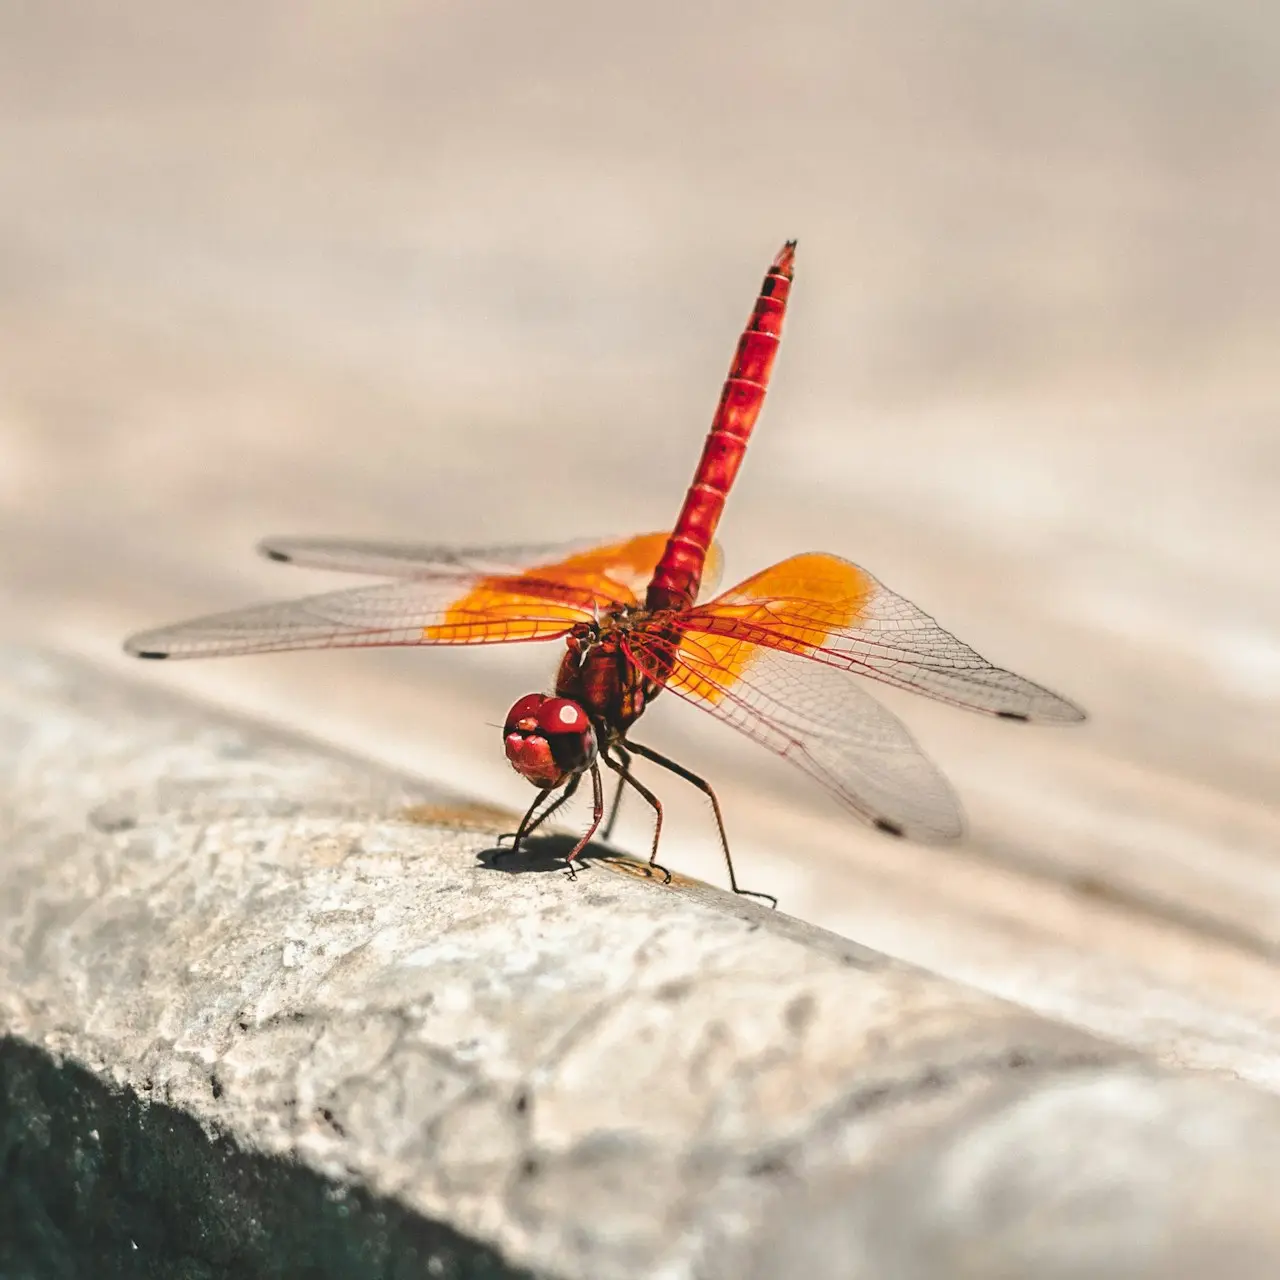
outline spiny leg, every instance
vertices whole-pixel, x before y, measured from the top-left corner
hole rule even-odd
[[[492,860],[495,865],[499,862],[518,853],[523,839],[531,825],[530,821],[538,807],[551,793],[552,789],[547,788],[540,790],[521,821],[516,833],[502,833],[497,838],[499,847]],[[508,837],[512,838],[513,843],[510,849],[501,849],[501,842]]]
[[[631,760],[630,754],[623,745],[615,743],[613,748],[620,757],[622,768],[611,809],[602,834],[604,840],[609,841],[617,818],[621,799],[630,770]]]
[[[628,741],[626,745],[630,750],[676,774],[704,793],[711,801],[732,890],[735,894],[768,900],[774,909],[777,905],[777,898],[770,894],[742,889],[737,882],[722,814],[715,792],[706,781],[684,767],[655,751],[640,744]],[[631,779],[633,785],[638,785]]]
[[[671,883],[671,872],[656,861],[663,821],[663,808],[657,797],[634,777],[629,771],[630,756],[625,765],[614,762],[607,754],[604,758],[607,765],[620,775],[621,780],[635,789],[654,809],[656,816],[655,828],[649,865],[654,869],[662,872],[664,877],[663,884]]]
[[[598,764],[594,761],[590,768],[593,787],[593,817],[591,825],[566,858],[569,872],[569,879],[576,879],[576,873],[573,864],[594,835],[602,820],[604,812],[603,789]],[[570,786],[575,787],[582,775],[576,774]]]
[[[511,853],[517,852],[522,841],[530,835],[573,796],[581,780],[581,774],[577,774],[572,777],[560,796],[537,817],[533,816],[538,807],[552,792],[554,788],[542,789],[525,815],[516,833],[504,833],[498,836],[499,843],[505,838],[513,838]]]

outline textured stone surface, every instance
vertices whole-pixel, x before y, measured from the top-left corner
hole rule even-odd
[[[1138,1070],[1078,1073],[1028,1089],[999,1089],[942,1122],[908,1152],[868,1173],[837,1176],[777,1206],[778,1231],[765,1234],[742,1263],[741,1275],[756,1280],[795,1275],[817,1280],[935,1280],[938,1276],[1009,1280],[1048,1276],[1056,1280],[1199,1280],[1215,1274],[1237,1280],[1271,1280],[1280,1265],[1280,1227],[1274,1213],[1276,1179],[1280,1176],[1280,1108],[1203,1078],[1162,1075]]]
[[[1280,1266],[1247,1171],[1274,1168],[1280,1102],[1224,1080],[1169,1075],[1110,1044],[692,883],[667,889],[601,858],[572,882],[549,856],[494,866],[490,850],[507,820],[315,746],[232,721],[55,657],[10,647],[0,653],[0,1028],[4,1033],[7,1167],[23,1172],[21,1204],[43,1204],[49,1231],[75,1245],[95,1204],[121,1202],[174,1219],[252,1203],[258,1250],[236,1256],[241,1272],[265,1274],[310,1211],[335,1243],[326,1256],[365,1258],[363,1275],[444,1274],[470,1248],[477,1266],[518,1265],[567,1276],[793,1275],[785,1260],[803,1247],[836,1276],[857,1247],[857,1275],[977,1274],[964,1259],[985,1258],[980,1274],[1071,1275],[1086,1217],[1092,1258],[1126,1258],[1127,1274],[1179,1276],[1167,1239],[1263,1249]],[[217,1274],[217,1229],[183,1243],[193,1274]],[[137,1141],[130,1117],[172,1133],[191,1120],[218,1138]],[[92,1142],[65,1114],[90,1105],[114,1111]],[[51,1151],[65,1158],[69,1190],[52,1191]],[[160,1251],[179,1238],[152,1225],[146,1238]],[[346,1217],[317,1207],[356,1196]],[[100,1191],[84,1191],[90,1165]]]

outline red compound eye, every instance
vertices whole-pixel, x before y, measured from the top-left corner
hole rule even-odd
[[[536,726],[540,709],[549,699],[544,695],[535,693],[526,695],[515,702],[508,713],[504,728],[504,735],[517,728],[520,721],[531,721],[530,729]]]
[[[573,775],[589,767],[597,756],[597,741],[590,719],[578,704],[569,699],[531,694],[518,700],[509,711],[503,731],[505,752],[513,767],[529,781],[540,787],[549,788],[561,786]]]
[[[590,728],[590,722],[582,708],[571,700],[557,697],[546,699],[537,712],[538,727],[547,735],[568,733],[579,734]]]

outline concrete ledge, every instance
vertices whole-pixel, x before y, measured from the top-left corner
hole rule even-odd
[[[700,886],[664,888],[604,859],[570,883],[548,858],[501,870],[487,854],[507,820],[327,750],[225,718],[53,656],[8,648],[0,662],[0,1136],[6,1173],[6,1273],[38,1272],[39,1259],[104,1258],[99,1274],[515,1275],[522,1268],[563,1277],[711,1276],[1190,1276],[1189,1262],[1223,1258],[1232,1277],[1280,1274],[1280,1239],[1269,1206],[1280,1169],[1280,1101],[1225,1080],[1165,1073],[1122,1049]]]
[[[0,1274],[8,1280],[73,1280],[124,1274],[191,1280],[228,1276],[358,1280],[400,1276],[523,1278],[533,1274],[505,1263],[497,1253],[412,1212],[398,1202],[328,1180],[298,1161],[250,1151],[231,1138],[206,1131],[188,1112],[140,1097],[132,1089],[107,1085],[100,1076],[68,1061],[60,1063],[22,1041],[0,1037],[0,1166],[5,1170],[0,1205]]]

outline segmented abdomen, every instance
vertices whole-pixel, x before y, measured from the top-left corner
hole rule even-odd
[[[688,607],[697,596],[704,564],[729,490],[735,478],[750,435],[761,410],[778,346],[793,273],[795,241],[789,241],[775,258],[765,278],[746,329],[741,337],[695,476],[647,592],[646,607],[651,610]]]

